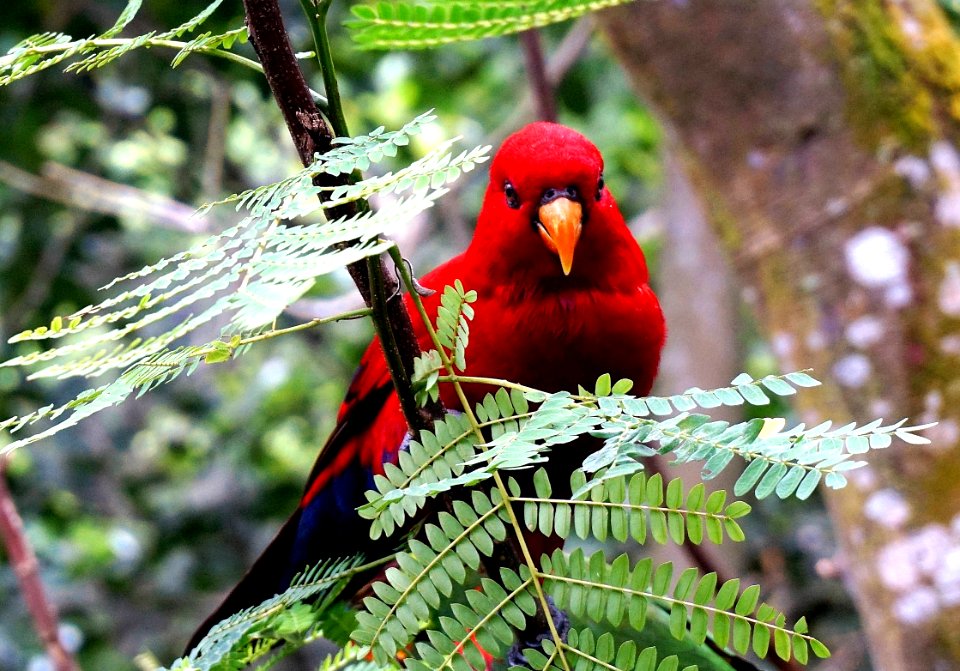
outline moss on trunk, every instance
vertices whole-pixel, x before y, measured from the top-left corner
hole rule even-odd
[[[940,422],[930,447],[900,445],[870,456],[871,466],[846,489],[828,497],[845,554],[848,582],[859,604],[876,667],[896,671],[960,668],[960,604],[949,596],[960,591],[960,534],[960,154],[955,146],[960,133],[960,41],[940,7],[932,0],[772,0],[736,4],[721,0],[690,0],[686,3],[637,3],[603,13],[601,25],[635,86],[658,110],[680,143],[680,151],[757,315],[784,369],[812,366],[831,383],[804,397],[800,411],[805,420],[888,417]]]

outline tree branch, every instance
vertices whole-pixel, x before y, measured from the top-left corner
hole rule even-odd
[[[133,215],[140,216],[162,227],[193,234],[207,233],[211,229],[208,218],[193,217],[195,208],[170,198],[117,182],[52,161],[44,163],[39,174],[33,174],[0,159],[0,182],[30,195],[81,210],[119,217]]]
[[[314,102],[290,44],[277,0],[244,0],[246,22],[251,42],[259,56],[267,82],[282,114],[301,161],[306,166],[313,162],[315,154],[322,154],[330,150],[333,133]],[[430,428],[434,420],[442,416],[443,410],[439,403],[419,409],[408,381],[413,368],[413,361],[420,351],[409,315],[399,294],[397,280],[387,269],[381,257],[372,258],[349,265],[348,270],[366,304],[372,308],[376,302],[370,280],[371,274],[379,279],[385,308],[374,311],[373,318],[375,328],[385,348],[395,342],[396,350],[388,353],[387,360],[408,426],[414,431]],[[335,186],[345,183],[346,176],[321,175],[314,181],[320,186]],[[351,203],[332,210],[330,214],[335,217],[352,214],[357,210]]]
[[[79,671],[79,667],[71,655],[63,646],[59,638],[57,614],[53,605],[47,600],[39,574],[37,559],[25,535],[22,521],[10,491],[6,484],[6,458],[0,458],[0,537],[9,557],[10,563],[16,575],[25,602],[34,624],[35,629],[56,671]]]
[[[527,72],[536,108],[537,116],[540,120],[555,122],[557,118],[555,98],[552,84],[549,80],[541,43],[537,29],[521,32],[520,39],[523,50]]]

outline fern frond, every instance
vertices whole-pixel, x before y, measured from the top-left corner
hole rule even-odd
[[[323,612],[353,575],[364,569],[361,556],[346,559],[326,561],[297,576],[285,591],[255,606],[239,612],[213,626],[207,634],[186,658],[192,667],[203,670],[219,668],[235,668],[237,663],[248,663],[269,652],[276,643],[284,640],[284,634],[294,631],[302,632],[321,620]],[[302,603],[308,599],[318,603],[314,608],[309,608]],[[291,618],[301,618],[301,622],[291,622]],[[363,651],[355,648],[356,655],[361,656]]]
[[[579,660],[575,668],[579,671],[677,671],[679,667],[679,659],[675,654],[660,658],[657,649],[651,646],[639,651],[636,643],[630,639],[618,645],[612,633],[606,632],[598,636],[588,628],[570,630],[566,641],[561,644],[562,649],[573,657]],[[531,669],[561,671],[562,667],[555,661],[556,649],[552,641],[545,641],[543,652],[533,649],[524,650],[524,655]],[[683,666],[682,671],[698,671],[698,665]],[[524,667],[514,667],[509,671],[518,671]]]
[[[353,5],[352,10],[355,18],[347,23],[356,44],[363,49],[421,49],[456,42],[466,41],[511,34],[572,19],[587,13],[624,3],[628,0],[532,0],[528,2],[499,2],[464,0],[448,2],[418,2],[405,0]]]
[[[174,57],[171,63],[171,67],[176,68],[189,56],[194,53],[216,50],[231,50],[235,43],[245,44],[248,40],[248,33],[246,27],[242,27],[220,34],[204,33],[187,42]]]
[[[497,422],[503,427],[493,432],[487,450],[470,461],[467,465],[478,465],[483,470],[494,471],[526,468],[547,461],[545,452],[555,445],[569,443],[599,427],[601,420],[587,404],[577,402],[566,391],[539,398],[541,403],[527,418],[520,418],[524,413],[516,413],[513,401],[522,398],[525,407],[527,401],[539,397],[520,394],[507,394],[505,390],[499,390],[496,394],[488,395],[481,407],[477,408],[478,417],[483,421],[507,419],[512,420],[521,419],[516,424]]]
[[[755,495],[760,499],[775,493],[782,498],[794,495],[802,499],[809,496],[823,477],[831,487],[841,487],[847,484],[842,472],[864,466],[866,462],[849,460],[854,453],[843,449],[847,435],[806,437],[803,433],[777,434],[767,437],[762,434],[766,422],[760,418],[731,425],[723,421],[713,421],[706,415],[681,415],[659,422],[624,414],[613,420],[605,421],[602,434],[607,440],[604,447],[585,461],[584,468],[589,471],[605,469],[600,477],[593,479],[588,487],[606,478],[628,475],[644,468],[638,459],[655,453],[672,454],[676,463],[705,461],[702,478],[713,479],[737,457],[750,462],[735,487],[735,494],[741,496],[756,488]],[[928,426],[905,427],[902,422],[887,427],[871,426],[850,429],[865,432],[854,435],[854,450],[872,446],[878,448],[890,445],[890,435],[907,436],[907,440],[924,440],[912,434]],[[648,446],[659,443],[659,450]]]
[[[444,192],[441,188],[429,192],[403,198],[389,208],[328,222],[284,228],[276,228],[272,218],[259,219],[252,217],[193,248],[111,282],[104,288],[111,288],[118,282],[143,278],[172,267],[154,279],[119,293],[95,306],[88,306],[65,318],[55,318],[50,326],[26,330],[12,337],[9,342],[55,339],[126,320],[160,306],[156,314],[126,326],[65,347],[11,359],[5,365],[29,365],[76,353],[103,343],[120,339],[203,298],[209,298],[244,274],[251,274],[260,281],[268,283],[303,280],[323,274],[363,256],[382,251],[383,246],[369,245],[375,249],[345,250],[339,247],[348,242],[366,243],[419,214]],[[172,304],[170,299],[182,294],[189,295]],[[112,308],[137,301],[118,310]],[[256,281],[250,280],[246,286],[254,286]]]
[[[664,416],[691,411],[697,408],[711,409],[723,406],[734,407],[747,404],[760,406],[770,404],[769,392],[782,397],[796,394],[797,389],[819,386],[820,382],[809,375],[807,371],[798,371],[780,375],[769,375],[757,380],[745,373],[738,375],[732,382],[730,386],[707,390],[694,387],[680,394],[665,397],[651,396],[636,399],[629,402],[629,408],[624,409],[633,415],[640,416],[654,415]],[[609,390],[606,394],[594,393],[595,397],[599,398],[611,395]],[[619,396],[617,392],[613,391],[613,397]]]
[[[155,32],[152,31],[124,41],[119,44],[98,50],[100,38],[96,41],[89,43],[89,49],[95,52],[67,66],[64,71],[69,72],[82,73],[103,67],[132,51],[146,46],[157,39]]]
[[[548,395],[526,392],[526,397],[544,403],[520,424],[520,430],[491,441],[492,449],[471,459],[468,466],[490,459],[490,470],[525,468],[542,461],[553,435],[566,442],[586,433],[604,439],[604,446],[584,461],[586,472],[603,472],[586,484],[587,490],[606,479],[630,475],[643,469],[641,458],[658,454],[672,454],[677,462],[704,461],[704,479],[715,477],[737,456],[751,463],[739,480],[735,492],[739,497],[755,488],[759,499],[770,495],[808,497],[822,478],[833,489],[846,485],[845,471],[863,466],[866,462],[849,460],[852,455],[888,446],[894,436],[912,444],[927,441],[916,433],[931,425],[904,426],[905,421],[881,427],[882,419],[861,427],[852,424],[828,433],[829,422],[809,430],[802,425],[789,432],[764,435],[765,420],[757,419],[733,425],[702,415],[681,414],[658,420],[650,415],[668,415],[686,404],[717,405],[769,401],[759,386],[777,395],[795,394],[796,388],[820,384],[804,372],[753,380],[744,374],[735,380],[735,386],[711,391],[694,390],[668,399],[655,397],[639,398],[616,392],[607,375],[598,380],[596,394],[583,392],[575,397],[565,393]],[[544,409],[554,401],[559,401],[567,414],[542,434],[531,431],[524,440],[524,432],[553,417],[554,408]]]
[[[325,207],[314,198],[317,189],[304,175],[235,197],[243,205],[249,205],[255,213],[198,246],[111,282],[106,289],[125,281],[133,283],[97,305],[88,306],[67,317],[58,316],[47,326],[30,329],[11,337],[11,342],[66,339],[66,344],[13,357],[0,366],[44,365],[29,377],[90,377],[124,369],[119,379],[58,408],[49,407],[1,422],[0,427],[15,430],[44,418],[58,423],[42,432],[4,447],[8,451],[54,433],[91,414],[127,398],[134,392],[139,394],[195,369],[200,362],[214,363],[239,354],[294,301],[311,287],[317,277],[391,248],[392,243],[380,238],[421,213],[446,191],[444,184],[487,158],[485,147],[452,156],[447,142],[417,161],[398,172],[358,182],[339,194],[340,202],[366,196],[384,189],[406,193],[387,207],[333,220],[295,226],[278,226],[278,220]],[[433,117],[423,114],[399,132],[375,131],[356,140],[338,139],[338,149],[325,159],[328,169],[353,168],[409,141],[408,136]],[[200,326],[215,320],[227,320],[218,340],[204,345],[169,349]],[[185,314],[174,326],[157,335],[148,332]],[[224,347],[237,336],[247,345]],[[470,309],[464,293],[464,315]]]
[[[438,309],[436,329],[438,341],[458,370],[463,371],[466,367],[465,351],[469,341],[469,322],[474,316],[474,308],[470,305],[478,299],[476,291],[466,291],[459,279],[454,285],[444,287],[441,296],[441,304]],[[436,401],[439,397],[438,381],[444,366],[442,358],[437,350],[428,350],[415,359],[413,375],[411,379],[418,403],[422,405],[429,399]]]
[[[481,445],[469,420],[463,415],[449,415],[430,432],[421,432],[418,441],[410,441],[410,449],[400,451],[398,466],[387,465],[383,476],[375,477],[375,491],[366,492],[368,503],[360,508],[360,515],[373,520],[372,532],[376,538],[382,532],[389,535],[405,518],[423,506],[429,498],[458,487],[472,486],[490,478],[498,471],[524,467],[547,460],[541,453],[551,446],[571,441],[562,430],[575,425],[587,414],[580,406],[572,403],[567,395],[559,394],[548,399],[534,412],[530,412],[526,398],[521,392],[501,389],[494,394],[488,394],[475,410],[480,429],[489,431],[493,442]]]
[[[536,613],[536,600],[531,577],[524,565],[519,574],[509,569],[501,569],[500,582],[487,578],[482,579],[479,589],[466,591],[466,603],[458,602],[450,604],[455,617],[440,617],[438,628],[428,631],[429,642],[420,642],[414,645],[419,659],[411,658],[406,660],[404,667],[412,671],[443,671],[447,669],[485,668],[486,661],[474,641],[493,657],[502,657],[515,640],[514,628],[523,629],[528,618]]]
[[[700,545],[705,536],[713,543],[721,544],[725,534],[735,541],[743,541],[744,535],[736,520],[750,513],[750,506],[740,500],[726,505],[726,492],[719,490],[707,496],[703,483],[698,483],[684,496],[682,480],[674,479],[665,487],[660,473],[648,478],[645,473],[636,473],[628,479],[623,477],[606,480],[585,492],[586,477],[581,469],[571,475],[571,491],[584,491],[568,499],[551,498],[552,490],[546,471],[539,469],[534,475],[535,496],[518,496],[514,500],[522,505],[523,518],[526,529],[548,535],[555,534],[565,539],[574,534],[581,539],[594,538],[602,543],[610,536],[621,543],[631,538],[639,543],[646,542],[648,535],[657,543],[666,543],[668,538],[677,545],[687,541]]]
[[[424,126],[436,121],[436,115],[430,110],[419,115],[396,131],[387,131],[381,126],[368,134],[349,138],[337,138],[333,140],[334,148],[325,154],[317,156],[314,162],[294,175],[275,183],[258,187],[205,204],[199,208],[198,214],[203,215],[215,206],[230,203],[236,203],[236,210],[247,209],[255,216],[263,216],[276,211],[287,198],[294,194],[316,195],[312,183],[313,178],[320,174],[339,175],[350,174],[356,170],[364,171],[385,158],[396,156],[398,148],[409,144],[411,137],[420,134]]]
[[[738,451],[739,455],[750,462],[735,484],[734,492],[739,496],[753,490],[757,498],[764,498],[775,492],[780,499],[794,494],[801,499],[808,498],[822,478],[828,488],[839,489],[848,484],[844,472],[865,466],[867,462],[850,460],[852,456],[865,453],[869,450],[887,448],[895,437],[910,444],[926,444],[930,440],[915,434],[934,425],[905,426],[906,419],[884,427],[879,419],[865,425],[849,424],[833,431],[825,431],[832,423],[827,422],[806,432],[802,424],[787,432],[761,438],[748,447]],[[726,458],[714,456],[718,465]],[[708,471],[705,476],[713,477],[714,471]]]
[[[465,291],[460,280],[456,280],[454,286],[445,288],[441,296],[441,304],[438,309],[437,320],[437,335],[440,343],[449,353],[456,368],[462,371],[466,368],[465,351],[469,341],[469,322],[474,316],[474,310],[471,305],[477,300],[477,292],[473,290]]]
[[[86,55],[82,59],[67,66],[66,71],[82,72],[107,65],[126,53],[139,48],[151,46],[174,46],[170,41],[196,28],[206,20],[223,0],[215,0],[197,15],[172,30],[159,33],[154,31],[132,38],[120,38],[116,37],[133,19],[140,8],[143,0],[129,0],[114,25],[102,34],[76,40],[69,35],[48,33],[32,36],[14,46],[0,60],[0,87],[39,72],[79,55]]]
[[[499,491],[495,489],[488,495],[476,489],[471,494],[471,503],[453,501],[451,512],[439,512],[435,523],[427,523],[423,529],[427,543],[414,539],[409,542],[410,553],[397,554],[397,566],[386,570],[386,582],[375,583],[373,589],[376,595],[364,599],[365,610],[357,614],[357,629],[353,635],[355,641],[371,647],[375,660],[384,661],[394,657],[396,652],[407,645],[421,629],[421,623],[440,607],[443,597],[450,598],[455,585],[462,585],[470,572],[475,572],[480,566],[481,556],[491,556],[495,541],[506,539],[507,529],[503,521],[508,520]]]
[[[670,612],[670,631],[677,640],[688,635],[699,644],[704,642],[710,629],[717,644],[723,649],[729,645],[741,655],[751,648],[761,658],[766,658],[772,635],[776,654],[786,661],[793,657],[804,663],[811,649],[818,657],[830,656],[822,643],[808,634],[805,620],[801,618],[792,629],[787,626],[785,615],[765,603],[759,603],[759,586],[750,586],[741,592],[739,579],[730,580],[718,587],[715,572],[700,576],[695,568],[686,569],[674,580],[672,563],[666,562],[655,567],[651,558],[642,559],[631,568],[628,556],[624,553],[608,564],[601,549],[587,558],[581,548],[566,556],[560,549],[542,560],[542,570],[537,574],[558,604],[576,617],[584,616],[596,622],[607,622],[618,628],[625,620],[634,630],[641,631],[645,626],[648,609],[652,603]]]
[[[0,86],[6,85],[37,73],[70,58],[88,48],[88,40],[74,41],[70,35],[59,33],[41,33],[24,39],[9,50],[0,60]]]
[[[485,474],[461,479],[464,469],[463,463],[475,454],[478,441],[466,416],[451,413],[435,423],[432,431],[421,431],[418,440],[410,440],[406,449],[399,451],[397,464],[384,464],[384,474],[374,476],[374,489],[365,492],[368,503],[359,509],[360,516],[372,520],[371,533],[373,538],[391,534],[402,526],[405,519],[411,516],[425,504],[428,497],[447,491],[456,486],[472,486],[487,478]]]
[[[126,399],[134,391],[126,381],[119,379],[109,384],[86,390],[70,401],[60,406],[47,405],[23,416],[15,416],[0,422],[0,429],[13,433],[42,420],[55,420],[66,413],[70,413],[66,418],[46,430],[6,445],[0,449],[0,457],[5,455],[20,447],[35,442],[76,424],[83,419],[95,413],[118,404]]]
[[[459,138],[454,138],[439,145],[422,158],[403,169],[359,182],[335,187],[318,187],[318,191],[330,191],[329,200],[323,204],[323,209],[329,209],[346,203],[368,198],[378,192],[400,194],[410,191],[416,194],[425,192],[431,189],[438,189],[456,180],[465,172],[470,172],[479,164],[489,160],[490,145],[476,147],[470,150],[464,150],[455,156],[448,151]]]

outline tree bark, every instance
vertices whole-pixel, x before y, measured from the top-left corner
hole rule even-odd
[[[663,231],[663,245],[658,258],[660,276],[664,278],[694,276],[700,278],[700,283],[667,281],[657,284],[656,291],[668,322],[669,332],[654,389],[655,394],[668,395],[697,386],[708,389],[727,385],[739,372],[740,353],[737,346],[737,316],[736,285],[723,251],[718,248],[703,205],[676,158],[667,151],[664,155],[664,185],[659,214]],[[743,552],[740,544],[726,544],[722,546],[686,544],[682,549],[667,545],[652,550],[657,558],[673,561],[675,565],[697,565],[703,571],[717,571],[721,581],[743,573]],[[680,476],[686,483],[699,480],[702,463],[671,464],[668,457],[657,457],[655,466],[667,480]],[[706,483],[708,490],[732,488],[738,473],[730,467],[717,478]],[[741,413],[736,408],[718,408],[710,413],[715,418],[733,422],[739,420]]]
[[[332,147],[333,133],[315,104],[293,51],[284,23],[278,0],[244,0],[247,31],[263,67],[265,77],[284,119],[303,166],[311,165],[316,154],[326,153]],[[422,408],[416,403],[410,382],[414,360],[421,352],[413,330],[412,322],[402,299],[398,280],[380,257],[351,263],[347,268],[366,305],[373,308],[372,317],[405,418],[411,431],[427,430],[444,414],[440,403],[429,402]],[[336,186],[346,182],[348,176],[317,175],[314,181],[318,186]],[[330,210],[328,214],[333,217],[356,214],[355,204],[349,203]],[[379,294],[372,285],[375,281],[381,284]]]
[[[635,3],[602,13],[599,22],[638,92],[656,108],[683,156],[685,168],[708,206],[711,223],[784,370],[812,367],[827,384],[800,397],[798,409],[804,421],[911,417],[916,422],[938,421],[930,446],[902,445],[867,455],[870,466],[852,474],[850,486],[827,497],[843,551],[847,583],[858,603],[876,669],[895,670],[960,669],[960,336],[960,119],[960,41],[935,0],[765,0],[761,2],[687,0],[675,2]],[[700,282],[696,274],[670,282]]]

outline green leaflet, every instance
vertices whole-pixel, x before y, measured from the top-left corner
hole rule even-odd
[[[571,487],[575,492],[573,500],[550,498],[551,487],[545,471],[539,468],[534,477],[536,496],[519,496],[514,500],[523,503],[523,520],[527,529],[547,534],[554,533],[564,538],[575,535],[581,539],[593,538],[602,541],[609,536],[621,543],[630,538],[639,543],[645,543],[648,537],[663,544],[668,538],[677,544],[689,541],[699,545],[706,534],[712,542],[721,543],[725,533],[734,540],[743,540],[743,534],[736,520],[750,512],[750,506],[742,502],[734,502],[724,507],[725,492],[716,492],[707,500],[703,483],[696,484],[685,497],[681,479],[673,479],[665,491],[661,476],[657,474],[649,478],[643,473],[603,481],[590,489],[585,489],[586,475],[580,470],[571,476]]]
[[[494,489],[488,495],[474,489],[470,504],[460,500],[453,501],[451,510],[440,512],[435,521],[425,524],[422,540],[411,540],[409,552],[397,555],[397,566],[386,571],[387,582],[374,585],[376,595],[364,599],[365,610],[358,614],[354,641],[371,646],[376,660],[383,661],[392,657],[412,640],[422,625],[465,580],[479,569],[482,557],[493,554],[494,542],[506,539],[508,517],[498,490]],[[529,595],[523,596],[530,585],[529,579],[505,574],[500,578],[511,592],[510,603],[499,603],[497,614],[505,620],[489,621],[495,639],[505,639],[504,628],[511,633],[509,622],[522,622],[523,617],[517,609],[530,615],[535,608]],[[505,589],[500,583],[486,579],[482,597],[490,600]],[[457,643],[464,639],[462,623],[449,626]],[[489,604],[475,601],[470,603],[475,612],[482,612]],[[430,649],[445,658],[452,649],[442,645],[440,650]],[[468,590],[466,597],[474,600],[482,598]],[[473,630],[480,618],[466,627]]]
[[[606,632],[598,636],[589,628],[571,629],[562,650],[576,669],[608,669],[613,668],[619,671],[675,671],[679,668],[679,658],[675,655],[661,656],[655,647],[639,648],[636,642],[629,640],[618,643],[611,632]],[[554,649],[550,659],[537,650],[527,650],[523,653],[530,664],[536,669],[562,669]],[[699,668],[694,665],[683,666],[683,671],[695,671]],[[511,671],[518,670],[524,667],[515,667]]]
[[[392,244],[379,236],[415,217],[442,195],[448,182],[488,158],[483,146],[454,156],[448,141],[404,169],[352,184],[333,193],[334,201],[320,204],[312,178],[316,171],[351,171],[389,154],[434,117],[426,112],[396,132],[379,129],[355,139],[338,139],[334,150],[294,177],[226,199],[252,211],[249,217],[191,249],[115,280],[103,288],[115,290],[115,295],[66,317],[56,316],[49,325],[18,333],[11,341],[72,339],[65,344],[19,356],[0,364],[4,366],[43,366],[30,377],[92,377],[121,370],[120,376],[111,383],[84,392],[62,407],[47,407],[0,422],[0,428],[14,432],[42,420],[54,422],[44,430],[4,446],[4,453],[54,434],[96,412],[191,372],[201,363],[218,363],[242,354],[249,345],[231,345],[238,336],[249,343],[270,337],[276,318],[314,284],[315,278],[390,248]],[[384,190],[402,195],[388,207],[347,217],[292,226],[279,226],[276,220],[296,217]],[[175,343],[208,322],[229,318],[218,339],[204,345],[176,347]],[[139,335],[168,321],[174,325],[158,335]],[[466,340],[461,338],[459,359],[463,359]],[[416,185],[424,177],[426,186]]]
[[[180,37],[201,25],[221,4],[222,0],[214,0],[197,15],[173,29],[158,33],[154,31],[132,38],[121,39],[117,37],[135,17],[141,6],[143,0],[128,0],[127,4],[112,27],[100,35],[84,39],[74,40],[70,35],[49,33],[38,34],[21,41],[0,58],[0,87],[37,73],[77,56],[85,56],[67,66],[66,71],[83,72],[105,66],[133,50],[160,44]]]
[[[354,5],[352,9],[355,18],[347,24],[357,45],[364,49],[422,49],[454,42],[473,40],[510,34],[572,19],[590,12],[623,3],[627,0],[535,0],[531,2],[475,0],[462,0],[451,2],[414,2],[402,1]]]
[[[624,611],[630,626],[640,632],[645,627],[649,608],[658,608],[668,610],[671,634],[678,639],[689,636],[701,644],[708,634],[708,622],[711,618],[721,646],[727,646],[728,640],[740,655],[751,647],[760,657],[765,657],[770,635],[775,639],[775,653],[783,659],[790,660],[796,647],[805,656],[809,646],[817,654],[829,654],[820,642],[806,634],[806,622],[800,619],[791,630],[786,625],[785,616],[765,603],[758,603],[759,588],[753,585],[742,592],[733,611],[730,607],[739,583],[732,580],[717,589],[716,574],[699,575],[695,569],[687,569],[674,579],[670,562],[653,567],[650,558],[642,560],[631,569],[625,554],[607,564],[601,550],[587,557],[581,548],[568,555],[558,550],[545,560],[539,576],[560,606],[569,609],[571,615],[620,626]],[[607,607],[610,602],[616,603],[616,608]],[[728,635],[732,624],[733,636]]]
[[[237,613],[215,625],[185,659],[171,665],[171,669],[188,667],[207,671],[236,668],[270,654],[274,643],[284,642],[288,652],[317,636],[324,627],[334,625],[334,620],[342,615],[334,600],[349,579],[362,563],[362,556],[321,563],[295,578],[288,589],[256,606]],[[335,669],[339,664],[364,657],[364,650],[349,644],[341,653],[329,659],[326,668]],[[315,605],[307,606],[305,600],[309,600]]]

